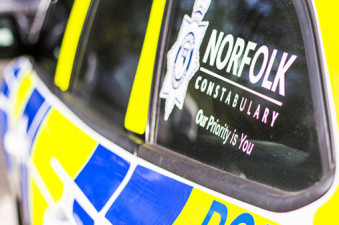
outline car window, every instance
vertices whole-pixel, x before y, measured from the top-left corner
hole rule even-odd
[[[58,0],[52,2],[49,7],[44,18],[44,21],[40,31],[39,32],[39,37],[36,44],[32,50],[32,54],[35,58],[36,62],[45,72],[51,76],[51,81],[53,78],[59,56],[60,49],[62,40],[73,3],[73,0]]]
[[[78,102],[96,117],[107,125],[123,129],[124,125],[124,117],[126,112],[130,94],[134,79],[145,34],[152,1],[148,0],[116,1],[102,0],[97,2],[98,3],[95,15],[92,22],[89,21],[85,31],[88,35],[84,34],[82,48],[80,67],[74,81],[72,89],[72,95],[81,101]]]
[[[293,1],[289,0],[243,0],[239,1],[219,0],[203,1],[184,0],[176,2],[168,36],[167,47],[158,95],[157,130],[155,137],[156,143],[203,163],[247,179],[288,191],[297,191],[308,187],[320,180],[322,176],[321,149],[327,145],[319,140],[323,130],[322,121],[317,120],[317,111],[323,106],[315,98],[314,89],[311,84],[316,75],[316,71],[310,71],[307,59],[303,34]]]

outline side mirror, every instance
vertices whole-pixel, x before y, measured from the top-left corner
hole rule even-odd
[[[20,39],[18,30],[18,26],[13,18],[7,15],[1,15],[0,13],[0,58],[10,58],[19,55],[21,49],[20,48],[21,44],[20,43]]]

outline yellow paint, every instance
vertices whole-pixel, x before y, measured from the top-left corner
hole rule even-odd
[[[197,189],[193,189],[191,194],[185,206],[173,225],[188,224],[202,224],[203,221],[206,216],[213,201],[212,197]]]
[[[138,66],[132,90],[131,94],[125,119],[125,128],[129,130],[139,134],[144,134],[147,122],[149,103],[153,72],[156,54],[158,43],[164,11],[166,3],[166,0],[154,0],[153,2],[151,11],[144,42]]]
[[[63,189],[63,185],[50,165],[50,160],[53,156],[58,160],[71,178],[74,179],[79,172],[83,167],[90,157],[95,149],[97,143],[73,124],[59,112],[53,108],[47,117],[42,129],[38,135],[37,140],[33,148],[32,156],[33,161],[50,193],[54,201],[60,199]]]
[[[338,37],[339,33],[338,22],[338,18],[337,16],[339,8],[339,1],[334,1],[328,2],[320,0],[315,0],[319,20],[320,24],[322,38],[328,67],[332,89],[334,96],[336,111],[337,118],[339,118],[339,65],[338,54],[339,50]]]
[[[36,225],[42,225],[43,219],[42,215],[44,213],[48,206],[42,195],[37,186],[35,182],[31,179],[30,181],[31,185],[31,191],[33,198],[33,202],[31,202],[30,209],[32,209],[31,216],[31,224]]]
[[[339,210],[339,189],[338,187],[336,192],[329,201],[318,210],[315,216],[314,221],[314,225],[333,224],[339,224],[339,218],[338,214]]]
[[[16,122],[18,119],[22,114],[25,106],[31,93],[32,93],[34,88],[33,84],[34,82],[33,81],[34,79],[32,75],[32,71],[31,70],[27,72],[26,72],[20,84],[16,93],[16,96],[14,106],[14,118]]]
[[[91,0],[75,0],[69,19],[68,25],[67,25],[61,48],[54,81],[57,87],[58,86],[62,91],[66,91],[69,87],[73,65],[74,60],[76,53],[78,44],[81,34],[83,25],[87,15],[87,13]]]
[[[250,213],[253,217],[255,221],[255,224],[260,225],[273,225],[277,224],[262,217],[253,213],[247,211],[235,205],[229,203],[221,199],[215,197],[200,190],[194,188],[185,206],[180,214],[174,223],[174,225],[189,224],[202,224],[214,200],[219,202],[223,204],[227,207],[228,211],[228,217],[227,215],[226,225],[228,225],[238,216],[243,213]],[[220,221],[220,215],[214,213],[211,220],[210,219],[209,225],[213,225],[214,224],[219,225]]]
[[[337,16],[339,8],[339,1],[331,1],[315,0],[316,7],[320,24],[321,32],[327,63],[332,89],[336,110],[337,119],[339,116],[339,65],[338,54],[339,50],[338,39],[339,32],[338,23],[338,18]],[[339,188],[338,186],[335,193],[328,202],[321,207],[317,212],[314,219],[314,225],[331,224],[339,224],[339,219],[338,215],[339,207]],[[337,153],[338,156],[338,149],[336,149]],[[337,172],[338,174],[338,167]]]

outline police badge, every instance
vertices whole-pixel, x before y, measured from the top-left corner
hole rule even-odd
[[[202,21],[210,5],[211,0],[196,0],[193,7],[192,17],[185,15],[180,28],[177,39],[170,50],[167,54],[167,70],[163,84],[160,93],[160,98],[166,99],[165,106],[165,114],[164,119],[167,121],[175,105],[180,109],[182,109],[188,86],[190,80],[198,70],[200,66],[199,50],[206,31],[209,24],[207,21]]]

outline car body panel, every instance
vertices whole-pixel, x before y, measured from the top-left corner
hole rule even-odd
[[[99,221],[105,216],[110,222],[123,221],[127,224],[134,224],[137,220],[138,224],[147,224],[150,220],[157,224],[182,224],[182,222],[199,223],[218,221],[218,216],[212,216],[214,212],[219,213],[223,220],[230,222],[236,218],[263,223],[276,224],[250,211],[201,190],[199,186],[146,162],[107,140],[87,126],[84,122],[80,120],[59,100],[50,92],[34,72],[35,83],[29,88],[35,91],[26,91],[24,97],[27,101],[22,103],[22,108],[35,108],[35,114],[34,119],[28,119],[40,125],[35,129],[36,133],[30,141],[31,143],[27,149],[29,156],[24,157],[20,163],[30,169],[28,174],[21,173],[21,179],[28,182],[24,185],[28,191],[28,196],[22,196],[27,202],[27,210],[30,214],[28,220],[33,224],[46,224],[53,216],[53,211],[60,210],[67,216],[74,217],[90,224],[94,221]],[[27,73],[20,73],[17,79],[22,80],[28,79]],[[28,59],[22,58],[13,63],[14,65],[21,61],[27,63]],[[26,116],[22,112],[17,121],[21,121]],[[21,138],[26,139],[27,129],[25,128]],[[199,217],[193,216],[196,211],[201,212]]]

